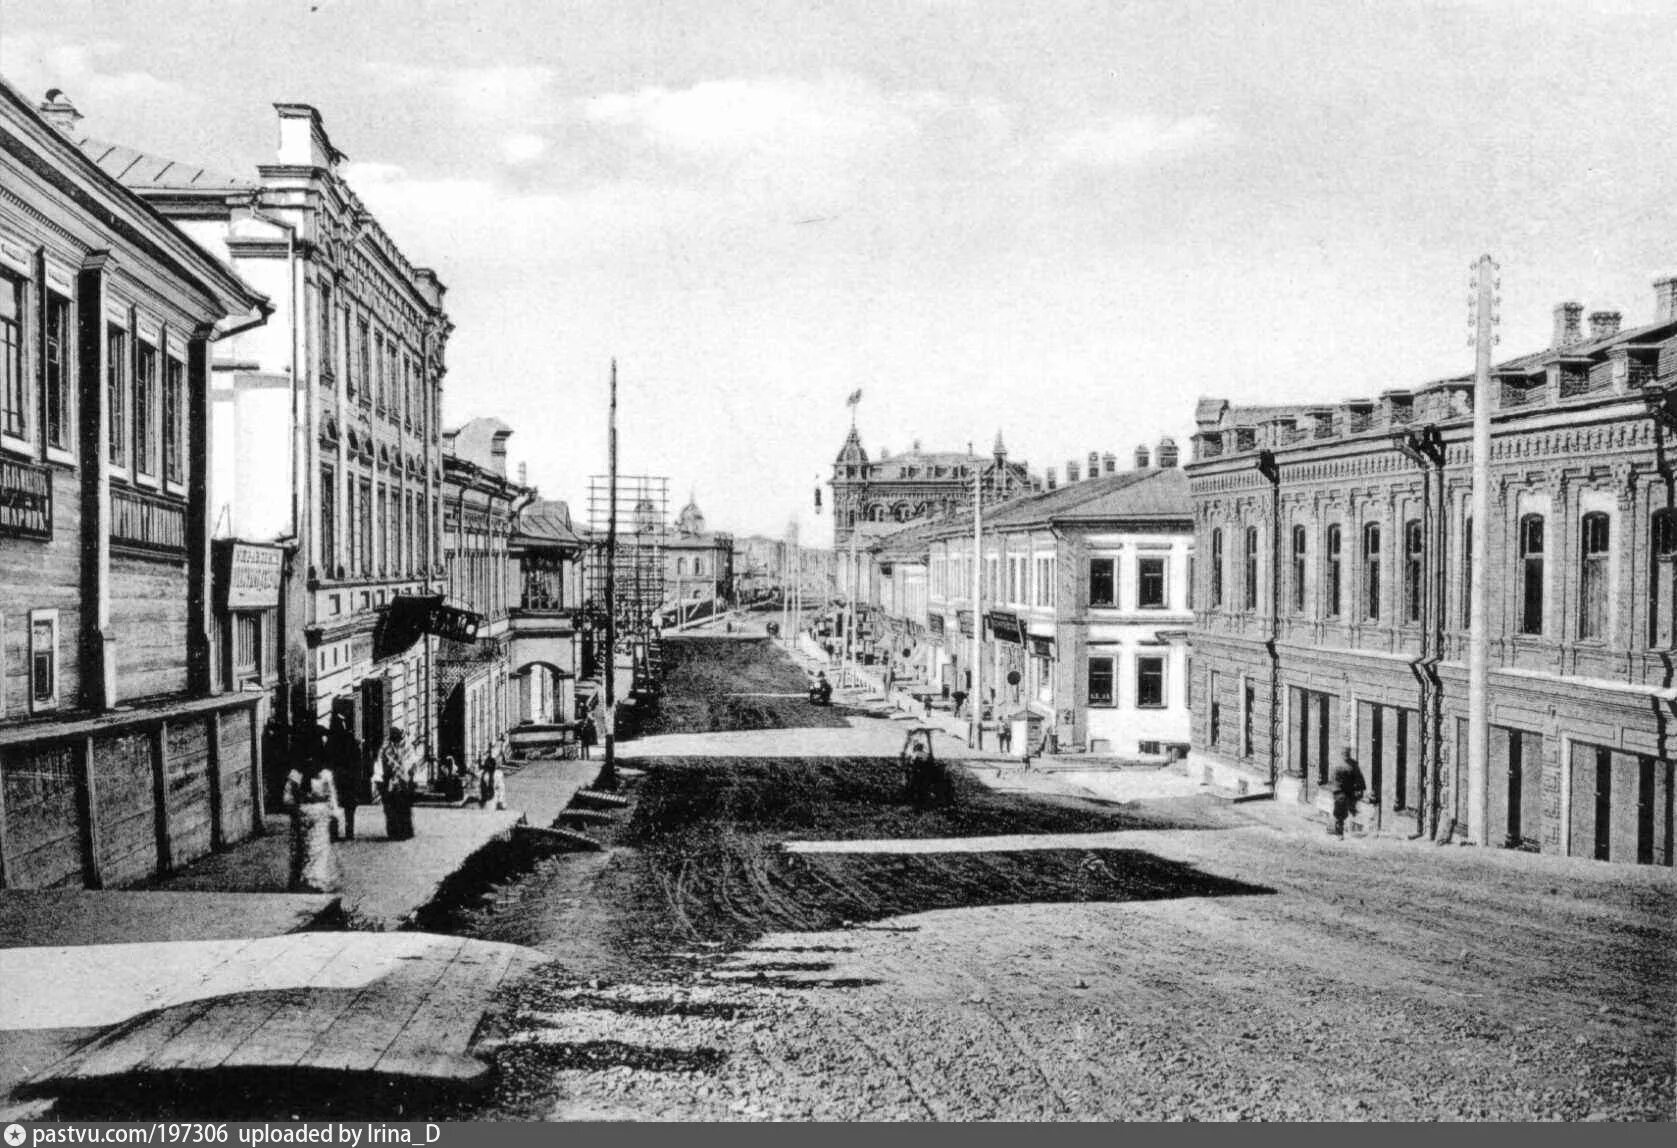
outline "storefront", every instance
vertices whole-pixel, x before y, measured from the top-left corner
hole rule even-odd
[[[284,566],[284,552],[281,547],[231,540],[219,540],[214,543],[214,564],[216,617],[214,664],[218,687],[223,691],[260,690],[272,684],[276,677],[278,628],[277,621]]]

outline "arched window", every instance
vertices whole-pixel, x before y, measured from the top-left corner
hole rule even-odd
[[[1404,524],[1404,620],[1408,623],[1419,623],[1421,619],[1423,592],[1423,533],[1421,520],[1413,519]]]
[[[1329,524],[1326,533],[1326,596],[1325,611],[1328,618],[1337,618],[1341,615],[1342,584],[1342,531],[1339,524]]]
[[[1519,519],[1520,603],[1519,634],[1539,635],[1543,633],[1544,609],[1544,518],[1537,514],[1528,514]]]
[[[1579,637],[1583,639],[1598,639],[1606,637],[1610,524],[1609,515],[1597,512],[1584,515],[1581,523],[1579,629]]]
[[[1292,612],[1301,614],[1305,611],[1306,599],[1306,563],[1307,533],[1304,525],[1294,525],[1291,533],[1292,549],[1291,558],[1292,580]]]
[[[1364,618],[1376,622],[1380,616],[1380,569],[1381,527],[1379,523],[1370,523],[1364,526],[1362,555],[1364,571]]]
[[[1650,616],[1649,645],[1663,649],[1677,646],[1677,611],[1673,608],[1677,597],[1677,510],[1663,509],[1653,513],[1651,527]]]
[[[1210,572],[1211,582],[1211,604],[1213,608],[1219,608],[1223,605],[1224,567],[1223,531],[1219,528],[1213,530],[1211,538],[1211,568]]]
[[[686,573],[686,557],[678,557],[676,564],[676,574],[683,577]]]
[[[1253,610],[1257,609],[1258,589],[1258,527],[1248,526],[1244,532],[1244,609]]]

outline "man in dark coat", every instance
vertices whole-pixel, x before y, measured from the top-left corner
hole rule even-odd
[[[342,836],[347,840],[355,840],[356,810],[362,799],[363,787],[360,745],[351,730],[346,715],[335,711],[331,716],[329,729],[324,740],[324,751],[326,762],[332,772],[343,814]]]
[[[1333,824],[1329,832],[1336,837],[1343,837],[1345,821],[1354,810],[1366,790],[1366,783],[1351,751],[1346,749],[1340,762],[1333,770],[1331,776],[1331,790],[1333,801]]]

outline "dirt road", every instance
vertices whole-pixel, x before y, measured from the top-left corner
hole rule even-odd
[[[480,937],[536,945],[557,961],[518,988],[498,1051],[499,1085],[480,1115],[505,1118],[897,1119],[1660,1119],[1674,1116],[1677,885],[1670,871],[1392,841],[1332,841],[1304,819],[1195,796],[1114,804],[998,790],[962,773],[955,807],[923,813],[902,801],[895,764],[879,755],[902,736],[898,725],[798,701],[802,674],[760,643],[670,642],[679,662],[654,731],[686,754],[641,759],[633,812],[607,854],[554,859],[500,892],[492,907],[458,915],[454,927]],[[753,730],[749,755],[730,753],[730,729]],[[717,756],[699,756],[691,733],[712,732]]]

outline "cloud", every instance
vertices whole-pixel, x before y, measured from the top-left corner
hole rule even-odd
[[[400,89],[426,87],[438,90],[448,97],[457,113],[470,117],[493,117],[525,121],[540,120],[552,102],[552,90],[557,74],[553,69],[541,66],[503,65],[476,67],[442,68],[404,63],[368,63],[365,68],[375,80],[389,87]]]
[[[1053,154],[1061,163],[1106,168],[1125,167],[1176,157],[1198,149],[1210,141],[1218,131],[1218,124],[1210,116],[1196,115],[1174,119],[1150,115],[1118,114],[1095,124],[1058,134],[1049,141]]]
[[[147,72],[112,66],[122,54],[123,46],[115,41],[73,42],[55,34],[20,31],[0,36],[0,71],[28,97],[39,98],[48,87],[60,88],[84,110],[161,103],[180,104],[187,96],[185,87]]]
[[[516,132],[503,137],[500,141],[501,154],[508,163],[517,165],[531,162],[545,153],[547,149],[547,142],[541,136],[527,132]]]

